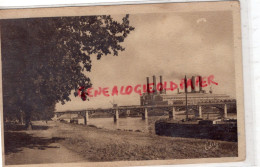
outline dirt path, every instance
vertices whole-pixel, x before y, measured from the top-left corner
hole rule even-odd
[[[69,150],[60,144],[59,145],[58,140],[52,140],[54,142],[50,142],[40,143],[41,142],[35,143],[38,145],[29,145],[28,147],[24,147],[18,152],[9,154],[5,156],[5,159],[6,165],[23,164],[31,164],[52,163],[59,163],[76,162],[85,161],[83,157],[80,156],[76,153]],[[48,123],[47,125],[51,127],[47,130],[38,130],[26,131],[25,133],[32,136],[34,141],[40,139],[44,140],[45,141],[53,139],[53,137],[55,134],[55,124],[51,123]],[[45,124],[46,127],[46,123],[39,122],[37,122],[37,125]]]
[[[72,162],[76,162],[85,161],[75,153],[73,153],[61,145],[57,143],[53,143],[48,146],[54,147],[56,148],[49,148],[44,150],[36,149],[24,148],[21,152],[13,154],[6,156],[6,165],[10,165],[27,164],[33,164],[52,163],[61,163]]]

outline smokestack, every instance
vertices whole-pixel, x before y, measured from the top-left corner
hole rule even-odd
[[[160,94],[164,93],[163,92],[163,85],[162,76],[160,74],[160,84],[161,82],[160,90]]]
[[[196,77],[192,76],[191,81],[191,92],[193,92],[194,94],[195,90],[195,78]]]
[[[147,78],[147,93],[149,94],[150,93],[149,88],[149,77],[145,77]]]
[[[153,85],[154,83],[153,88],[153,92],[156,93],[157,92],[156,85],[156,78],[157,77],[153,76]]]
[[[153,76],[153,84],[154,84],[153,88],[153,92],[156,93],[157,92],[156,85],[156,78],[157,77]]]
[[[199,92],[202,93],[202,85],[201,87],[202,82],[202,78],[203,77],[199,76]]]

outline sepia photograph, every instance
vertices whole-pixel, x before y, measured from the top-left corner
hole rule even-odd
[[[98,163],[105,167],[108,162],[119,166],[192,163],[242,161],[245,157],[243,86],[239,2],[235,1],[218,2],[167,3],[161,4],[101,6],[0,10],[1,44],[1,97],[2,137],[3,159],[4,165],[21,165],[79,163],[93,166]]]

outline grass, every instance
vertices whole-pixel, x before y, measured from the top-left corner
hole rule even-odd
[[[229,142],[223,141],[202,139],[182,138],[165,137],[156,135],[138,132],[124,131],[117,130],[115,131],[103,129],[99,129],[95,127],[88,127],[80,125],[64,124],[59,124],[56,135],[66,139],[60,142],[66,147],[71,150],[78,153],[83,156],[89,161],[108,161],[131,160],[151,160],[180,159],[203,158],[226,157],[237,157],[238,153],[237,142]]]

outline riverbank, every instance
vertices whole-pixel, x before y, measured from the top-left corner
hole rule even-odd
[[[56,135],[59,137],[63,137],[66,139],[61,142],[65,147],[83,156],[87,161],[108,161],[131,160],[136,160],[179,159],[224,157],[237,157],[237,142],[229,142],[213,140],[201,139],[176,138],[170,137],[158,136],[154,134],[150,134],[139,132],[115,130],[100,129],[95,127],[85,126],[81,125],[63,124],[58,123],[58,127],[65,130],[59,130]]]
[[[170,137],[158,136],[154,134],[130,131],[114,130],[103,129],[92,126],[87,126],[74,124],[55,122],[50,121],[45,126],[49,128],[46,128],[29,131],[22,131],[27,135],[29,135],[32,139],[24,141],[26,143],[21,146],[15,146],[14,150],[10,149],[14,143],[14,137],[10,136],[5,136],[5,146],[7,150],[9,149],[8,153],[6,156],[6,161],[12,164],[16,164],[19,160],[19,155],[24,155],[21,157],[27,157],[30,159],[30,163],[52,163],[56,161],[58,163],[63,162],[90,161],[94,162],[99,161],[110,161],[143,160],[154,160],[177,159],[205,158],[222,157],[237,157],[237,142],[229,142],[213,140],[201,139],[176,138]],[[64,154],[73,155],[73,159],[65,158],[57,159],[51,153],[49,157],[47,152],[55,152],[59,152],[60,156],[69,157]],[[38,152],[42,150],[47,157],[42,156],[38,156],[34,159],[28,157],[33,154],[31,149],[28,153],[29,148],[35,150],[35,155],[42,155]],[[33,125],[42,124],[42,122],[33,122]],[[15,144],[20,144],[21,141],[16,141]],[[75,157],[81,157],[76,160]],[[15,134],[19,132],[11,132]],[[63,154],[63,150],[67,150]]]

